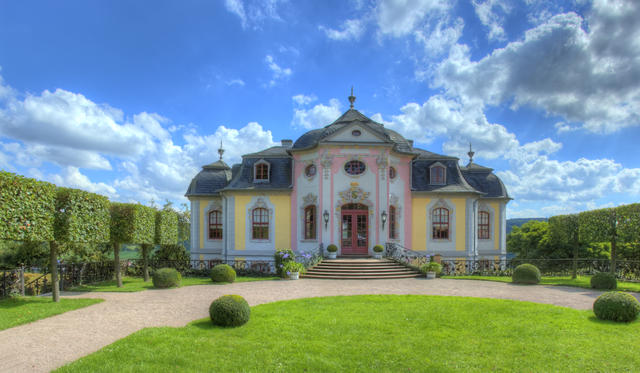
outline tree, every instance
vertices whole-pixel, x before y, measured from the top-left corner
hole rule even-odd
[[[561,248],[570,250],[573,252],[573,261],[572,278],[577,278],[577,261],[579,253],[580,244],[579,235],[579,220],[577,214],[573,214],[569,215],[560,215],[549,218],[549,239],[551,246],[557,249]]]
[[[191,231],[190,222],[191,215],[188,204],[182,203],[182,210],[178,214],[178,242],[185,246],[188,249],[190,249],[190,235]]]
[[[554,252],[549,244],[549,234],[548,223],[544,221],[530,221],[519,227],[514,227],[512,231],[507,237],[507,251],[517,254],[517,257],[522,259],[537,258],[553,258],[563,254]]]
[[[119,253],[121,244],[126,243],[144,245],[153,245],[155,237],[155,209],[139,204],[113,203],[111,206],[111,242],[114,252],[114,269],[116,278],[117,286],[122,288],[122,282]]]
[[[178,215],[170,207],[170,205],[165,205],[164,210],[156,211],[155,224],[155,235],[154,240],[155,244],[162,245],[176,244],[178,240]],[[148,263],[149,253],[153,246],[153,244],[141,244],[143,260],[143,270],[144,282],[149,281]]]

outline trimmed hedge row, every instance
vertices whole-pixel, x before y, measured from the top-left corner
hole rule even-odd
[[[118,243],[153,244],[155,239],[155,218],[156,209],[138,204],[122,203],[111,203],[111,242]]]
[[[173,210],[160,210],[155,213],[155,244],[175,244],[178,240],[178,216]]]
[[[65,188],[57,188],[56,199],[56,208],[54,226],[54,230],[55,240],[61,242],[94,243],[109,242],[110,236],[110,203],[107,197],[77,189]]]

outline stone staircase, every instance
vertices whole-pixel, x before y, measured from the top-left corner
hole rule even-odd
[[[337,259],[326,259],[315,266],[307,270],[303,277],[305,278],[326,279],[363,279],[367,280],[380,279],[388,279],[411,278],[422,276],[420,273],[413,270],[388,259],[347,258],[339,258]]]

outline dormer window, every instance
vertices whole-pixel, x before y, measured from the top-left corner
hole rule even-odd
[[[446,170],[444,166],[440,165],[435,165],[430,168],[430,184],[435,185],[442,185],[446,184]]]
[[[254,167],[254,181],[257,182],[268,182],[269,180],[269,163],[263,160],[261,160],[256,163]]]

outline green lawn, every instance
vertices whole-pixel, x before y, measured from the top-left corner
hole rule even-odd
[[[16,326],[28,323],[41,319],[102,302],[102,299],[61,299],[59,303],[54,303],[50,297],[17,297],[0,300],[0,330],[7,329]]]
[[[540,284],[545,285],[552,285],[571,286],[585,288],[590,288],[590,282],[591,276],[579,276],[575,279],[573,279],[569,276],[561,276],[557,277],[542,277]],[[477,276],[471,275],[469,276],[442,276],[442,278],[449,279],[456,279],[477,280],[501,282],[512,282],[511,276]],[[640,283],[618,281],[618,286],[617,290],[623,291],[640,292]]]
[[[111,280],[79,286],[70,289],[67,291],[96,292],[136,292],[149,289],[153,289],[152,281],[144,282],[142,277],[125,277],[123,279],[123,288],[117,288],[115,280]],[[201,285],[225,285],[213,283],[210,278],[188,277],[184,277],[181,282],[181,286]],[[235,282],[249,282],[258,281],[280,279],[277,277],[246,277],[238,276]]]
[[[594,317],[592,312],[547,305],[507,300],[410,295],[370,295],[364,296],[313,298],[277,302],[253,307],[250,322],[239,328],[213,327],[208,319],[196,321],[183,328],[150,328],[139,331],[71,364],[61,368],[60,372],[172,372],[176,371],[267,372],[366,372],[453,371],[457,372],[516,371],[538,372],[635,371],[640,364],[640,356],[634,347],[640,337],[640,321],[624,324],[600,321]]]

